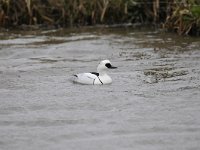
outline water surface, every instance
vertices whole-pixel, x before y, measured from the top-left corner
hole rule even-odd
[[[38,149],[47,150],[71,149],[76,150],[120,150],[124,149],[151,150],[179,150],[196,150],[200,149],[200,103],[199,99],[200,95],[200,39],[192,37],[182,37],[172,34],[162,33],[152,30],[141,29],[99,28],[82,29],[45,31],[39,33],[35,32],[14,32],[0,33],[0,136],[0,149],[11,150],[34,150]],[[70,80],[71,75],[82,72],[96,71],[97,64],[103,59],[108,59],[119,69],[113,70],[109,73],[113,80],[111,85],[98,86],[73,84]]]

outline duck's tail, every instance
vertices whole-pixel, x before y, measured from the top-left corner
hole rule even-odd
[[[77,75],[72,75],[69,80],[73,83],[77,83],[78,77]]]

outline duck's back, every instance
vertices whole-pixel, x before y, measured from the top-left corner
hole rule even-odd
[[[98,79],[97,75],[90,73],[82,73],[74,75],[75,77],[74,82],[82,84],[95,84],[95,81],[97,77]]]

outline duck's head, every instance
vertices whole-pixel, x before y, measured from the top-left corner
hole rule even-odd
[[[104,73],[109,69],[116,69],[117,67],[112,66],[110,61],[108,60],[105,60],[101,61],[97,68],[97,72],[100,73]]]

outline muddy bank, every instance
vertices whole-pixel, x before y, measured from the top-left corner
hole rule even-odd
[[[200,63],[199,38],[181,37],[171,34],[165,34],[150,30],[144,30],[92,28],[93,29],[72,32],[64,30],[56,30],[34,34],[14,33],[16,34],[1,33],[0,48],[0,134],[0,148],[10,150],[15,149],[42,149],[46,150],[53,149],[81,149],[85,150],[92,149],[136,149],[140,150],[171,149],[180,149],[184,150],[193,149],[199,149],[200,130],[199,126],[200,104],[199,100],[200,94]],[[108,59],[119,68],[109,73],[114,81],[111,85],[99,86],[87,86],[74,84],[69,80],[71,76],[76,73],[88,71],[96,71],[96,67],[101,59]]]

